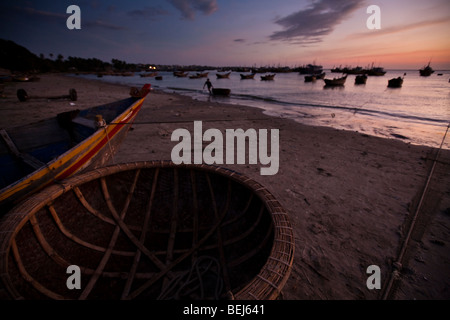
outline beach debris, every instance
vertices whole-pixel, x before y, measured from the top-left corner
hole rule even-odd
[[[65,99],[69,99],[72,101],[76,101],[77,99],[77,94],[76,90],[72,88],[72,89],[69,90],[69,94],[67,95],[53,96],[31,96],[23,89],[18,89],[17,92],[17,96],[19,100],[19,101],[23,102],[32,99],[46,99],[50,100]]]

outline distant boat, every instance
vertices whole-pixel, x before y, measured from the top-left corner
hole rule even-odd
[[[189,76],[190,79],[194,79],[205,78],[208,76],[209,72],[204,72],[206,73],[196,73],[196,75]]]
[[[255,73],[251,73],[253,74],[240,74],[241,79],[254,79]]]
[[[343,69],[340,65],[340,67],[335,67],[331,69],[331,72],[334,73],[343,73]]]
[[[323,66],[319,65],[309,64],[305,66],[303,66],[298,69],[300,74],[311,74],[309,75],[317,74],[321,74],[323,71]]]
[[[324,79],[326,87],[327,86],[343,86],[345,83],[347,76],[346,74],[345,76],[338,78],[328,79]]]
[[[217,80],[218,79],[222,79],[229,78],[229,77],[231,73],[232,72],[229,72],[224,74],[216,73]]]
[[[359,66],[352,68],[343,68],[345,69],[341,72],[348,74],[363,74],[367,71],[366,70]]]
[[[161,76],[157,76],[156,75],[155,80],[163,80],[163,77]]]
[[[62,180],[83,170],[96,168],[105,164],[117,150],[141,108],[146,96],[150,91],[150,85],[146,84],[140,91],[134,87],[130,92],[131,97],[126,99],[82,110],[74,110],[58,114],[41,121],[22,126],[4,129],[0,129],[0,139],[4,146],[0,153],[0,202],[1,212],[3,212],[32,193],[52,183],[56,180]]]
[[[267,75],[261,76],[261,80],[265,81],[270,80],[274,80],[275,74],[271,74]]]
[[[315,75],[305,75],[304,80],[305,78],[305,82],[315,82],[317,79]]]
[[[367,74],[369,76],[383,76],[387,73],[386,72],[383,67],[373,67],[373,64],[372,67],[369,69],[365,70],[365,74]]]
[[[402,87],[404,76],[407,74],[405,72],[403,76],[403,77],[399,77],[390,79],[388,82],[388,87],[391,88],[398,88]]]
[[[419,70],[420,74],[420,76],[430,76],[433,72],[434,74],[434,70],[431,68],[430,63],[430,61],[427,66],[424,66],[424,68]]]
[[[176,77],[186,77],[188,76],[188,72],[179,71],[175,71],[174,73],[173,71],[173,75]]]
[[[368,78],[367,75],[363,74],[364,75],[357,75],[355,78],[355,84],[366,84],[367,78]]]
[[[226,88],[212,88],[212,94],[216,96],[229,96],[231,94],[231,90]]]
[[[319,74],[314,74],[315,78],[318,79],[324,79],[326,74],[327,73],[323,72]]]
[[[305,75],[304,80],[305,78],[305,82],[314,82],[319,79],[324,79],[324,78],[326,74],[327,73],[323,72],[320,74],[315,74],[309,75]]]

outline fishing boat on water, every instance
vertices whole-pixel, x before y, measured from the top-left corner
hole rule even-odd
[[[205,78],[208,76],[209,72],[204,72],[206,73],[197,73],[194,75],[189,76],[190,79],[194,79]]]
[[[430,61],[427,66],[425,66],[421,69],[419,70],[420,74],[420,76],[430,76],[433,72],[434,74],[434,71],[430,65]]]
[[[360,84],[366,84],[367,80],[367,78],[368,78],[366,74],[362,74],[364,75],[357,75],[355,78],[355,84],[359,85]]]
[[[323,73],[316,74],[314,75],[317,80],[320,79],[324,79],[326,74],[325,72],[321,72]]]
[[[328,79],[324,79],[325,83],[325,86],[343,86],[345,83],[347,76],[346,74],[345,76],[338,78]]]
[[[179,71],[175,71],[174,73],[173,71],[173,75],[176,77],[186,77],[188,76],[188,72]]]
[[[275,74],[269,74],[267,75],[261,76],[261,80],[263,81],[267,81],[274,80]]]
[[[4,129],[0,129],[0,211],[5,212],[18,202],[33,193],[55,181],[64,179],[86,169],[94,168],[104,165],[115,153],[141,108],[144,101],[150,90],[150,84],[146,84],[139,90],[133,87],[130,92],[131,97],[118,101],[81,110],[68,111],[38,122],[22,126]]]
[[[241,79],[254,79],[255,73],[251,73],[253,74],[240,74]]]
[[[229,72],[224,74],[216,73],[217,80],[218,79],[224,79],[229,78],[229,77],[231,73],[232,72]]]
[[[315,82],[315,81],[320,79],[324,79],[324,78],[326,74],[327,73],[323,72],[319,74],[304,75],[305,82]]]
[[[311,64],[307,64],[309,65],[303,66],[298,68],[299,73],[302,74],[321,74],[323,71],[323,66],[319,65]]]
[[[367,74],[369,76],[383,76],[387,73],[386,72],[383,67],[373,67],[373,66],[369,69],[365,70],[365,74]]]
[[[305,75],[304,77],[304,81],[307,82],[315,82],[317,79],[315,75]]]
[[[407,74],[405,72],[403,76],[403,77],[399,77],[390,79],[388,82],[388,87],[391,88],[398,88],[402,87],[404,76]]]

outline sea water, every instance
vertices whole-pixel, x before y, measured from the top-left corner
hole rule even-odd
[[[259,73],[252,79],[242,80],[239,72],[232,72],[227,79],[216,79],[216,71],[209,71],[208,77],[215,88],[226,88],[231,89],[230,97],[211,96],[207,89],[203,87],[206,78],[191,79],[175,77],[172,72],[158,72],[164,79],[158,80],[152,77],[142,77],[137,73],[133,76],[104,76],[98,79],[96,75],[82,75],[78,76],[109,82],[135,86],[151,83],[153,88],[168,92],[174,92],[190,96],[197,100],[227,103],[262,108],[266,114],[276,117],[288,118],[308,125],[325,126],[393,139],[399,139],[412,144],[439,147],[443,139],[450,121],[450,71],[437,71],[428,77],[421,77],[418,70],[390,70],[383,76],[369,76],[365,85],[355,85],[355,75],[349,75],[343,87],[326,87],[324,81],[306,82],[304,76],[296,72],[286,73],[277,73],[273,81],[262,81]],[[402,88],[387,88],[388,79],[401,77],[405,74]],[[343,76],[338,73],[333,73],[325,69],[327,79]],[[450,150],[450,131],[442,147]]]

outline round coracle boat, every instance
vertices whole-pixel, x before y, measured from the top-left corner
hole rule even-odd
[[[33,195],[2,217],[0,227],[0,265],[1,285],[10,299],[151,299],[176,300],[241,299],[277,299],[289,276],[294,256],[294,237],[288,217],[281,205],[268,190],[255,181],[239,173],[219,167],[204,165],[176,165],[168,161],[150,161],[115,165],[93,170],[56,183]]]

